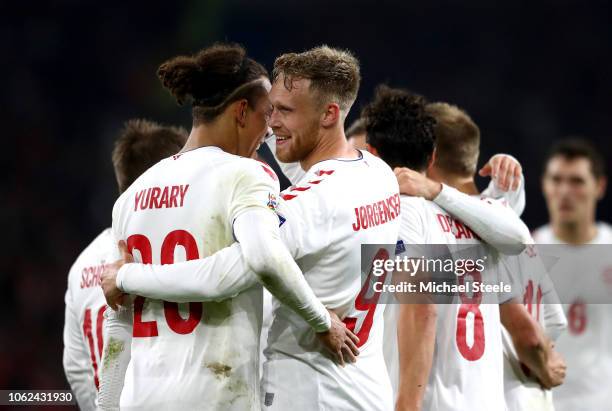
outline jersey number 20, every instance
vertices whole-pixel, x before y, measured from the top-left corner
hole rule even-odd
[[[196,241],[190,233],[184,230],[176,230],[169,233],[165,238],[161,247],[161,264],[170,264],[174,263],[174,251],[177,246],[182,246],[185,250],[187,260],[191,260],[199,258],[199,254]],[[184,319],[180,316],[177,303],[164,302],[164,313],[166,321],[170,329],[179,334],[188,334],[192,332],[201,320],[202,316],[202,303],[189,303],[189,315],[188,319]],[[142,312],[145,301],[145,297],[137,296],[134,301],[134,316],[133,337],[152,337],[158,335],[157,321],[142,321]],[[151,243],[147,237],[141,234],[137,234],[130,236],[127,240],[128,250],[131,254],[135,248],[139,251],[142,259],[142,263],[147,264],[152,264],[152,250]]]

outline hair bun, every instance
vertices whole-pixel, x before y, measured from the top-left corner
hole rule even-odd
[[[233,44],[216,44],[192,56],[178,56],[162,64],[158,70],[158,76],[164,85],[176,98],[178,103],[183,104],[188,97],[193,99],[194,105],[213,106],[221,103],[227,95],[241,85],[249,81],[249,60],[246,56],[246,51],[241,46]]]

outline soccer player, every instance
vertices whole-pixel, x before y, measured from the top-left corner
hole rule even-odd
[[[279,236],[278,219],[274,211],[278,194],[278,182],[273,172],[263,164],[249,158],[266,135],[272,108],[268,96],[270,85],[265,68],[247,56],[241,46],[217,44],[190,56],[175,57],[159,66],[158,74],[163,84],[181,103],[188,99],[193,101],[193,127],[187,142],[180,153],[159,163],[145,172],[117,201],[113,210],[113,230],[115,239],[125,241],[128,250],[139,263],[172,264],[176,261],[192,260],[209,255],[238,241],[241,246],[240,256],[274,296],[297,312],[295,318],[303,323],[318,346],[340,350],[350,334],[343,323],[332,320],[329,313],[313,293]],[[121,409],[192,409],[259,410],[258,346],[261,321],[261,287],[256,283],[239,293],[220,301],[175,303],[139,296],[116,312],[111,310],[108,321],[109,335],[104,354],[104,368],[100,400],[103,406],[116,407],[116,394],[122,389],[120,403]],[[167,279],[181,285],[186,273],[180,272]],[[107,295],[113,309],[118,300]],[[224,276],[224,267],[216,272],[219,278]]]
[[[94,239],[79,256],[71,268],[68,277],[68,288],[65,296],[66,308],[65,313],[63,366],[69,383],[81,410],[96,410],[104,333],[103,332],[104,312],[107,308],[103,293],[100,287],[100,277],[106,263],[114,261],[117,256],[117,246],[111,232],[111,228],[107,228]],[[125,125],[116,141],[112,156],[113,164],[120,194],[124,192],[140,174],[159,161],[176,153],[182,148],[187,138],[186,130],[178,128],[162,126],[146,120],[130,120]]]
[[[546,346],[542,352],[548,357],[549,367],[531,372],[521,364],[517,345],[536,344],[543,339],[542,335],[523,333],[522,336],[512,335],[503,328],[504,368],[504,388],[507,408],[511,411],[535,407],[544,410],[552,408],[552,397],[550,388],[561,383],[564,370],[563,362],[560,356]],[[547,339],[554,341],[566,327],[566,320],[553,287],[547,275],[546,270],[535,248],[530,246],[523,252],[515,257],[507,257],[505,261],[511,274],[514,285],[520,293],[518,297],[525,305],[527,310],[540,325],[538,332],[545,331]],[[428,105],[427,111],[436,119],[437,155],[436,162],[439,166],[429,170],[430,175],[438,174],[437,169],[445,167],[453,170],[455,174],[471,176],[474,172],[463,173],[457,163],[466,157],[459,155],[458,147],[462,147],[461,153],[467,151],[477,152],[479,141],[476,137],[478,129],[467,113],[457,107],[444,103],[434,103]],[[519,319],[525,315],[525,311],[514,305],[504,305],[502,315],[509,318],[513,316]],[[522,209],[526,203],[505,195],[502,201],[509,200],[509,204],[518,203]],[[493,189],[481,193],[481,197],[501,197]],[[507,189],[509,182],[501,182],[500,186]],[[504,174],[495,170],[493,165],[491,174]],[[485,167],[480,174],[488,174]],[[519,216],[520,211],[513,207]],[[534,243],[530,237],[528,243]]]
[[[350,125],[346,131],[346,136],[350,145],[357,149],[364,150],[367,148],[366,141],[366,132],[364,122],[362,119],[357,119]]]
[[[282,55],[275,61],[273,86],[269,97],[275,109],[269,122],[276,136],[276,157],[286,163],[298,162],[306,174],[297,184],[283,193],[277,209],[281,224],[281,236],[316,295],[329,308],[334,309],[359,339],[359,356],[356,363],[339,368],[330,358],[304,321],[276,302],[274,306],[274,318],[268,337],[262,384],[263,408],[267,410],[389,410],[393,408],[391,389],[382,353],[383,316],[384,306],[368,300],[361,294],[361,244],[396,244],[400,209],[397,181],[391,169],[378,158],[349,146],[344,134],[343,123],[358,91],[360,79],[358,62],[349,52],[321,46],[299,54],[293,53]],[[169,299],[206,298],[230,281],[219,283],[209,273],[231,248],[207,258],[180,264],[185,270],[180,287],[165,280],[169,266],[128,264],[119,269],[115,282],[123,291]],[[226,263],[226,278],[232,277],[239,262]],[[245,278],[249,274],[238,271],[238,278]],[[209,280],[216,282],[211,288]]]
[[[400,377],[396,409],[469,409],[504,410],[500,315],[499,307],[484,300],[482,294],[470,295],[460,295],[461,304],[410,304],[400,306],[397,333],[399,344],[399,373]],[[475,187],[463,173],[449,173],[449,167],[462,163],[461,169],[475,171],[477,157],[462,147],[464,157],[456,156],[454,164],[446,164],[435,170],[433,118],[426,112],[424,99],[408,92],[381,87],[377,92],[375,99],[364,111],[370,148],[393,166],[409,166],[424,173],[428,166],[431,173],[447,183],[463,181],[459,187],[471,194],[476,194]],[[478,237],[469,227],[473,226],[481,237],[498,246],[499,240],[491,226],[511,232],[511,227],[491,218],[491,208],[503,213],[499,218],[524,226],[513,212],[489,200],[490,206],[476,199],[462,199],[464,210],[460,212],[467,225],[436,204],[422,198],[402,197],[403,216],[400,238],[404,244],[480,244]],[[447,196],[453,190],[438,183],[432,185],[431,198],[435,198],[438,204],[448,202]],[[525,326],[534,329],[534,322],[525,311],[511,323],[515,335]],[[472,326],[467,325],[469,313],[474,314]],[[392,331],[388,342],[396,341]],[[424,404],[420,403],[427,385]],[[480,272],[474,272],[471,276],[480,278]],[[447,138],[441,147],[450,146]],[[479,205],[482,212],[473,213]],[[521,234],[523,238],[528,234],[523,230]],[[392,369],[396,361],[389,361]],[[474,216],[479,217],[481,221],[475,221]],[[391,320],[390,332],[394,324]]]
[[[565,356],[568,366],[566,383],[554,391],[554,403],[557,411],[608,410],[612,403],[612,391],[607,387],[612,379],[612,351],[609,346],[612,335],[612,306],[607,304],[588,304],[596,297],[587,291],[595,289],[607,294],[606,301],[610,301],[610,277],[609,268],[612,264],[610,253],[595,249],[603,244],[612,244],[612,228],[608,223],[596,221],[596,204],[605,195],[606,181],[605,162],[599,153],[589,142],[579,139],[568,139],[555,144],[546,158],[542,186],[549,213],[550,223],[536,230],[533,235],[543,252],[554,244],[558,253],[568,256],[576,265],[571,271],[553,269],[553,280],[555,284],[565,284],[564,290],[559,290],[568,320],[568,332],[562,334],[557,341],[557,349]]]

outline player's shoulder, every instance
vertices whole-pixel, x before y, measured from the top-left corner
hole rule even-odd
[[[402,214],[405,212],[422,214],[428,210],[429,202],[425,199],[421,197],[410,196],[401,194],[400,197],[401,210]]]
[[[437,213],[444,212],[441,208],[431,201],[429,201],[421,197],[410,196],[404,195],[400,195],[401,214],[400,212],[402,231],[408,230],[416,230],[420,232],[429,226]]]
[[[242,190],[249,189],[260,190],[265,187],[272,192],[279,193],[280,189],[280,183],[276,174],[268,164],[262,161],[244,157],[234,156],[231,162],[231,166],[227,170],[221,178],[226,184],[230,184],[235,188]]]
[[[532,231],[531,235],[535,242],[541,244],[552,243],[554,239],[554,235],[551,228],[549,224],[541,226]]]
[[[278,177],[270,165],[265,162],[261,160],[243,157],[236,156],[236,165],[241,169],[247,172],[251,173],[255,176],[260,178],[271,179],[274,181],[278,182]]]
[[[612,225],[606,222],[601,221],[597,223],[598,236],[597,234],[597,237],[598,243],[603,244],[612,244]]]
[[[393,173],[393,172],[389,165],[380,158],[372,154],[366,150],[358,150],[365,161],[372,167],[378,168],[387,172]]]
[[[93,240],[86,246],[76,259],[69,272],[69,277],[76,275],[84,268],[97,265],[100,262],[108,261],[109,258],[113,255],[113,251],[116,246],[111,228],[106,228]]]

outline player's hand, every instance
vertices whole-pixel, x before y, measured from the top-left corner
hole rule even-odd
[[[118,271],[124,264],[133,262],[134,260],[132,255],[128,251],[126,243],[124,241],[120,241],[118,245],[122,258],[105,266],[101,278],[101,284],[107,303],[115,312],[120,304],[121,306],[125,295],[116,285],[116,279]]]
[[[346,327],[335,312],[328,310],[331,317],[331,326],[328,331],[316,334],[318,338],[324,345],[334,356],[337,362],[343,367],[345,366],[345,361],[353,363],[357,361],[356,357],[360,354],[357,345],[359,342],[359,338]]]
[[[547,371],[540,381],[543,388],[548,389],[561,385],[564,381],[566,373],[566,365],[565,361],[559,353],[553,349],[551,349],[550,352],[547,365]]]
[[[501,190],[506,191],[510,190],[515,191],[518,189],[521,180],[522,168],[519,162],[511,156],[503,154],[495,154],[479,171],[479,175],[483,177],[490,176],[495,183]]]
[[[400,193],[411,196],[422,197],[431,201],[439,194],[442,189],[442,184],[429,179],[426,175],[405,167],[396,167],[394,170],[400,189]]]

